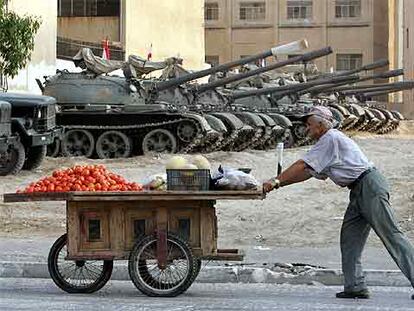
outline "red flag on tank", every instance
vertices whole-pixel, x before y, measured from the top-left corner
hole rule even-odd
[[[102,41],[103,50],[102,57],[104,59],[105,59],[109,60],[110,58],[109,41],[107,37],[106,39]]]
[[[147,57],[147,61],[151,61],[152,59],[152,42],[148,50]]]

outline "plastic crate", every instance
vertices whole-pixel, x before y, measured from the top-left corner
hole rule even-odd
[[[167,169],[167,190],[190,191],[208,191],[210,184],[210,170],[206,169]]]

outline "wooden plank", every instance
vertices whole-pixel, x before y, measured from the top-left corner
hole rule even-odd
[[[129,201],[152,200],[175,200],[179,201],[184,200],[237,200],[260,199],[265,199],[265,194],[260,190],[250,191],[153,191],[131,192],[86,192],[34,193],[10,193],[4,194],[3,202],[20,202],[43,201],[66,201],[70,200],[77,201]]]

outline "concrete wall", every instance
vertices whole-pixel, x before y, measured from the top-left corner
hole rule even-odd
[[[71,39],[89,42],[99,42],[106,38],[113,43],[113,41],[120,42],[120,24],[119,17],[58,17],[57,22],[58,36]]]
[[[126,55],[135,54],[140,55],[145,57],[151,44],[152,48],[153,61],[162,60],[168,57],[180,55],[184,60],[184,67],[190,69],[199,69],[204,68],[205,51],[204,38],[204,0],[181,0],[177,1],[165,0],[152,1],[144,0],[130,0],[125,2],[124,11],[125,47]]]
[[[25,69],[20,70],[19,74],[12,80],[9,79],[9,91],[27,91],[40,94],[41,93],[34,78],[40,78],[46,75],[55,73],[56,67],[56,46],[57,12],[57,0],[37,0],[33,1],[21,0],[11,0],[9,3],[9,10],[17,13],[21,15],[26,14],[36,15],[42,18],[42,23],[38,32],[35,38],[35,48],[32,54],[31,61]]]

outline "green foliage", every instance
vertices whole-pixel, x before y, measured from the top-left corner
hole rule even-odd
[[[25,15],[22,17],[13,12],[6,12],[4,5],[4,0],[0,0],[0,74],[7,76],[13,77],[17,75],[19,70],[25,67],[31,58],[31,54],[34,48],[34,38],[40,26],[41,22],[40,17]]]

